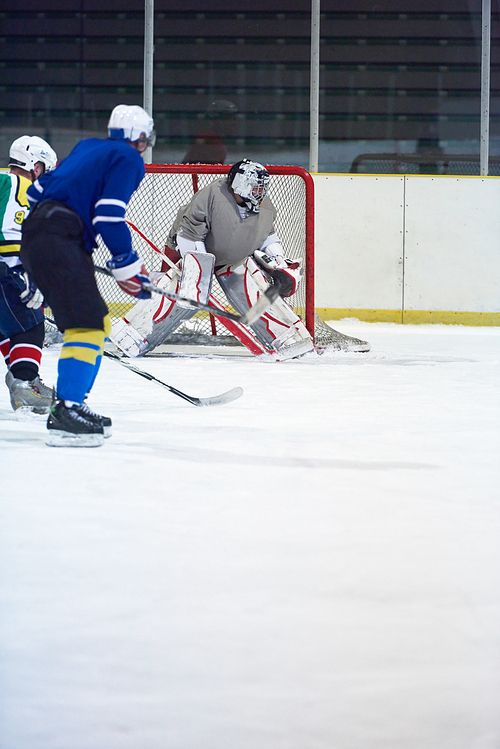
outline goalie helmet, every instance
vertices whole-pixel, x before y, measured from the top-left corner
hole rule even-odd
[[[261,205],[267,193],[269,182],[269,173],[260,163],[245,159],[238,162],[232,166],[228,174],[228,184],[235,193],[243,199],[248,210],[258,214]]]
[[[154,121],[142,107],[135,105],[118,105],[113,110],[110,116],[108,127],[109,138],[115,140],[125,140],[133,142],[139,141],[153,147],[156,141],[156,135],[154,129]]]
[[[55,169],[57,162],[57,156],[55,152],[46,141],[37,136],[32,136],[24,135],[14,141],[11,146],[9,152],[9,166],[19,167],[29,172],[33,170],[36,163],[41,162],[44,166],[44,170],[46,173]]]

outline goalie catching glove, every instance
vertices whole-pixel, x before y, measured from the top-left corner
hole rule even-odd
[[[134,250],[125,255],[118,255],[106,263],[107,267],[111,272],[121,289],[128,294],[139,299],[151,299],[151,293],[143,288],[143,284],[147,284],[151,283],[143,261]]]
[[[253,256],[258,265],[272,278],[274,282],[280,289],[280,297],[288,297],[293,295],[296,291],[303,272],[300,261],[294,261],[287,259],[280,255],[273,256],[269,254],[264,250],[255,250]]]

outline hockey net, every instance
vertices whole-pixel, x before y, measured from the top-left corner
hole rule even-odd
[[[269,196],[277,211],[276,231],[285,247],[285,256],[293,260],[301,260],[305,275],[295,294],[286,300],[303,320],[314,339],[317,350],[332,349],[356,350],[355,346],[344,344],[354,340],[335,331],[323,322],[314,310],[314,183],[309,173],[300,167],[286,166],[267,166],[270,175]],[[220,165],[176,165],[146,165],[146,174],[139,187],[130,200],[126,216],[131,231],[133,247],[144,260],[149,273],[164,271],[170,266],[163,254],[167,237],[180,206],[189,203],[195,193],[215,179],[219,179],[228,173],[230,166]],[[241,345],[213,316],[206,313],[198,313],[195,317],[181,325],[167,342],[189,345]],[[121,318],[134,303],[111,278],[100,275],[97,282],[113,319]],[[109,256],[108,251],[101,242],[94,255],[95,265],[104,265]],[[212,287],[212,295],[228,309],[232,311],[215,278]]]

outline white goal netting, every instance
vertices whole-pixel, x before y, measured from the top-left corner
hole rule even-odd
[[[304,270],[304,279],[299,285],[296,293],[286,300],[304,321],[314,338],[317,349],[367,350],[365,342],[345,336],[326,325],[314,311],[314,202],[312,177],[304,170],[297,167],[269,166],[270,179],[269,196],[277,211],[276,230],[283,243],[288,258],[301,260]],[[180,206],[189,202],[197,190],[227,174],[230,166],[182,165],[147,165],[145,177],[129,203],[126,217],[131,230],[133,247],[143,258],[149,273],[168,269],[168,263],[164,257],[165,241]],[[167,341],[185,345],[241,345],[212,315],[201,312],[177,329]],[[114,319],[122,317],[134,303],[131,297],[122,292],[112,278],[98,276],[99,287]],[[109,257],[107,249],[101,244],[94,254],[95,265],[104,265]],[[231,309],[215,278],[211,294],[230,311]]]

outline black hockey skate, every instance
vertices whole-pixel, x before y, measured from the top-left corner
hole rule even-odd
[[[85,400],[79,407],[83,416],[94,423],[102,426],[104,438],[109,438],[112,434],[112,421],[110,417],[105,416],[97,414],[90,409]]]
[[[75,404],[67,407],[63,400],[58,400],[52,405],[47,422],[47,429],[50,431],[45,443],[49,446],[76,447],[93,447],[102,445],[104,441],[104,431],[103,426],[90,419],[82,405]]]

